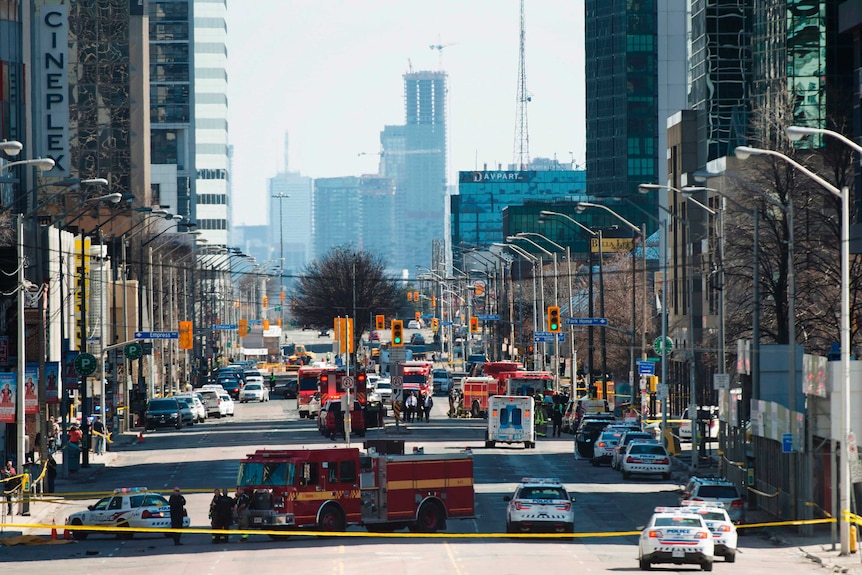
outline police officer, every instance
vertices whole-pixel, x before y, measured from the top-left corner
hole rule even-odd
[[[250,505],[251,501],[249,495],[238,486],[236,494],[235,504],[238,527],[241,532],[240,539],[241,544],[248,541],[248,531],[250,520]]]

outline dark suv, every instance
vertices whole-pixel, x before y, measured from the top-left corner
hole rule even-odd
[[[216,384],[221,385],[225,390],[234,400],[238,400],[240,390],[243,384],[243,381],[238,372],[220,372]]]
[[[174,427],[179,430],[183,427],[183,420],[180,406],[176,398],[158,398],[149,400],[146,410],[146,421],[145,425],[147,430],[153,430],[160,427]]]

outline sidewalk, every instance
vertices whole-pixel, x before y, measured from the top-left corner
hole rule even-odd
[[[29,505],[29,515],[20,515],[20,504],[16,498],[13,508],[14,515],[8,515],[5,500],[0,507],[0,538],[19,536],[23,534],[40,535],[50,535],[50,529],[44,528],[27,529],[26,525],[52,524],[52,519],[58,527],[58,534],[62,539],[62,526],[69,512],[67,503],[61,498],[65,494],[89,491],[88,487],[106,468],[115,465],[120,453],[136,441],[136,433],[130,432],[119,436],[111,446],[112,451],[106,451],[101,457],[90,452],[89,467],[80,469],[77,473],[71,474],[66,478],[61,477],[62,451],[55,452],[54,457],[58,464],[58,475],[55,482],[55,492],[51,494],[45,493],[32,496]]]

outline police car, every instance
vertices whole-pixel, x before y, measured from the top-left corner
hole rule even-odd
[[[686,564],[697,564],[705,571],[712,571],[715,545],[713,535],[703,517],[696,508],[670,508],[658,507],[640,536],[638,556],[640,570],[649,570],[653,564],[669,563],[677,565]]]
[[[738,534],[736,528],[723,504],[719,502],[687,501],[682,501],[680,505],[696,511],[705,521],[713,536],[714,548],[714,555],[723,557],[726,562],[733,563],[737,552]]]
[[[72,525],[125,528],[171,528],[170,508],[167,499],[158,493],[150,492],[145,488],[120,488],[114,490],[114,495],[103,498],[83,511],[70,515],[65,523]],[[107,533],[99,531],[77,531],[71,529],[73,537],[78,540],[85,540],[90,533]],[[112,532],[120,539],[132,539],[134,531],[121,531]],[[183,527],[188,527],[191,523],[184,511]],[[168,532],[164,536],[171,536]]]
[[[505,496],[503,501],[508,501],[506,520],[507,533],[540,532],[572,533],[574,529],[574,512],[572,503],[576,500],[569,496],[565,488],[557,478],[523,478],[512,496]]]

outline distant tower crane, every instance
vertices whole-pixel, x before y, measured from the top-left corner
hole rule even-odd
[[[525,50],[525,17],[524,0],[520,1],[520,38],[519,61],[516,113],[516,125],[513,156],[516,169],[526,170],[530,163],[527,104],[531,101],[526,85]]]
[[[443,70],[442,59],[442,50],[447,47],[453,46],[455,43],[441,44],[438,37],[438,43],[430,45],[429,48],[432,50],[438,50],[438,69],[442,71]]]

